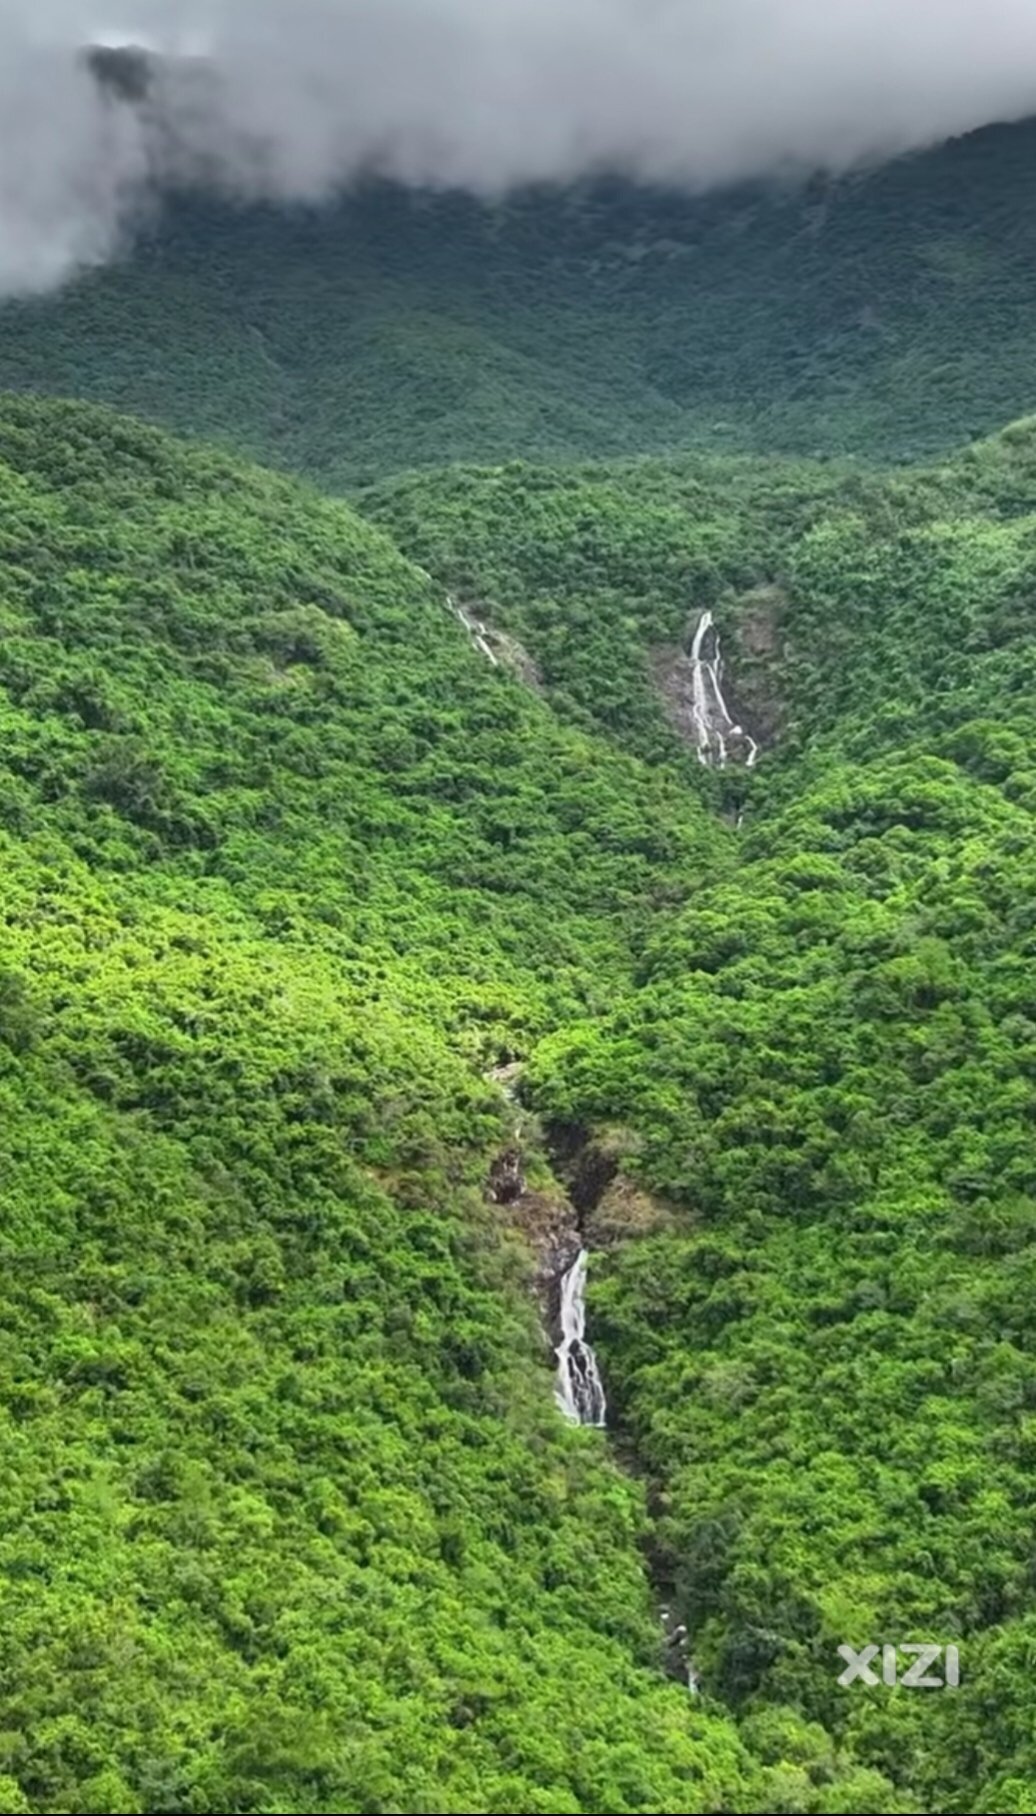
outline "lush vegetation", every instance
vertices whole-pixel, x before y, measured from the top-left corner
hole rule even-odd
[[[696,1714],[658,1671],[656,1625],[641,1553],[642,1495],[610,1462],[600,1434],[570,1432],[556,1416],[527,1284],[529,1261],[482,1199],[481,1182],[504,1133],[501,1101],[480,1074],[512,1044],[609,998],[660,896],[680,897],[707,844],[703,817],[663,779],[557,725],[542,705],[475,655],[433,588],[348,511],[82,407],[7,403],[0,415],[2,515],[0,1069],[4,1276],[2,1401],[3,1805],[7,1810],[620,1810],[759,1807],[767,1801],[759,1773],[722,1712]]]
[[[1025,403],[1024,243],[993,245],[1017,198],[1020,134],[992,134],[825,194],[752,201],[755,240],[725,203],[651,201],[652,249],[621,192],[567,200],[568,257],[548,197],[517,202],[492,228],[475,204],[360,197],[337,236],[325,218],[180,213],[125,266],[0,323],[0,373],[102,396],[355,488],[359,511],[95,407],[9,398],[0,407],[0,1163],[5,1296],[0,1380],[3,1808],[26,1811],[1027,1811],[1036,1796],[1034,1544],[1036,1080],[1036,429],[1029,421],[923,469],[696,453],[599,465],[532,465],[512,453],[699,442],[908,450],[940,446]],[[531,1166],[605,1148],[620,1168],[589,1307],[612,1405],[612,1435],[568,1430],[556,1416],[525,1246],[482,1188],[510,1124],[488,1069],[518,1057]],[[765,745],[755,771],[703,772],[665,714],[658,682],[698,610],[717,614],[736,700]],[[964,1680],[957,1694],[837,1687],[839,1643],[958,1643]],[[681,404],[669,373],[665,423],[639,388],[652,343],[691,344],[682,260],[692,239],[715,337]],[[656,1597],[663,1591],[688,1626],[703,1693],[693,1701],[660,1670]],[[491,324],[515,366],[513,392],[455,388]],[[522,648],[493,669],[445,606],[448,591]],[[365,479],[458,454],[508,455],[507,464]],[[830,325],[862,286],[866,314],[847,339]],[[765,268],[777,302],[733,315]],[[978,368],[977,293],[996,336]],[[701,427],[721,389],[730,433]],[[994,169],[999,212],[974,212]],[[933,384],[963,336],[972,356]]]
[[[656,925],[612,1014],[569,1023],[536,1046],[525,1087],[562,1149],[604,1134],[665,1213],[653,1234],[631,1232],[599,1262],[593,1317],[624,1440],[652,1483],[654,1565],[691,1628],[705,1683],[739,1714],[748,1743],[787,1766],[783,1808],[796,1809],[839,1749],[880,1786],[852,1808],[1027,1810],[1036,1788],[1028,1667],[1035,1635],[1031,1429],[1036,1405],[1034,1325],[1036,971],[1031,945],[1036,795],[1036,424],[1023,423],[939,469],[884,477],[797,466],[697,461],[556,473],[512,466],[391,482],[365,500],[427,564],[526,640],[561,711],[669,764],[674,740],[651,693],[650,650],[677,637],[696,608],[715,609],[748,694],[780,730],[757,775],[686,776],[715,806],[745,810],[736,866]],[[967,1681],[957,1697],[838,1690],[836,1646],[892,1640],[959,1644]],[[749,671],[761,618],[771,645],[763,689]]]
[[[699,198],[639,192],[611,182],[562,195],[542,190],[490,207],[458,195],[429,196],[373,187],[337,210],[286,213],[185,202],[173,207],[118,268],[91,275],[59,298],[0,311],[0,385],[93,398],[244,450],[338,489],[408,468],[465,460],[606,456],[689,449],[923,457],[963,443],[1036,406],[1033,372],[1031,163],[1032,125],[982,132],[947,148],[832,183],[749,189]]]
[[[515,461],[495,468],[465,468],[393,478],[358,494],[358,506],[462,601],[471,601],[487,621],[522,640],[554,709],[567,719],[655,762],[681,767],[687,780],[701,783],[684,738],[668,720],[652,657],[681,648],[703,609],[717,612],[729,643],[805,530],[844,498],[886,497],[885,483],[818,464],[698,457],[662,462],[550,467]],[[758,678],[764,691],[753,703],[762,717],[788,697],[769,662]],[[746,691],[746,650],[742,650],[735,685]],[[737,793],[750,781],[743,774],[722,779]]]

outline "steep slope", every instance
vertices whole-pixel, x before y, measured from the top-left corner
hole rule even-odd
[[[666,671],[706,610],[716,615],[738,704],[771,753],[764,777],[735,770],[712,781],[734,798],[801,787],[800,761],[824,739],[858,754],[901,747],[922,732],[934,740],[977,712],[1005,715],[1004,662],[1017,692],[1033,628],[1025,606],[1036,468],[1036,424],[1027,418],[935,467],[860,471],[853,464],[702,456],[551,467],[522,462],[399,476],[360,492],[357,506],[462,600],[474,601],[486,622],[518,637],[534,659],[542,689],[564,718],[656,763],[681,766],[691,786],[703,781],[688,753],[687,729],[666,699]]]
[[[862,1773],[850,1806],[831,1788],[822,1807],[1027,1810],[1036,1791],[1027,1662],[1033,1638],[1031,1447],[1036,1361],[1032,1307],[1036,1199],[1032,916],[1036,748],[1036,427],[1030,420],[935,470],[886,476],[701,461],[582,472],[473,471],[402,481],[370,493],[367,503],[438,571],[493,607],[529,644],[563,708],[671,763],[645,654],[703,605],[714,605],[733,660],[732,688],[752,655],[774,726],[758,772],[704,777],[706,790],[746,811],[735,871],[657,929],[614,1011],[548,1035],[533,1053],[523,1087],[565,1154],[604,1181],[593,1327],[621,1434],[651,1479],[656,1565],[686,1623],[704,1685],[740,1712],[742,1735],[762,1759],[785,1764],[784,1809],[815,1794],[838,1746]],[[958,1645],[963,1687],[940,1697],[838,1684],[838,1645]]]
[[[536,1053],[527,1088],[565,1137],[621,1128],[627,1184],[666,1206],[668,1227],[619,1245],[595,1271],[594,1332],[615,1416],[653,1482],[657,1554],[706,1685],[742,1713],[744,1738],[763,1755],[776,1744],[806,1772],[823,1771],[833,1737],[863,1766],[881,1771],[923,1810],[1026,1810],[1034,1789],[1028,1664],[1033,1640],[1032,1411],[1036,1387],[1033,1317],[1036,1174],[1034,1166],[1031,732],[1024,771],[975,774],[921,753],[832,770],[793,810],[755,829],[736,882],[709,895],[656,942],[635,997],[609,1019],[549,1038]],[[958,1645],[963,1688],[937,1696],[838,1686],[839,1645]]]
[[[1031,183],[1036,126],[989,129],[930,153],[828,184],[744,189],[697,199],[604,183],[572,192],[538,191],[490,208],[458,195],[419,195],[373,186],[336,210],[286,212],[175,202],[120,267],[87,277],[59,298],[0,310],[0,385],[90,397],[241,448],[338,490],[399,469],[465,460],[607,456],[684,448],[917,457],[958,445],[1034,406]]]
[[[2,524],[3,1158],[7,1212],[8,1807],[1024,1811],[1036,1792],[1027,1670],[1032,1643],[1033,1176],[1036,434],[1027,422],[928,471],[883,473],[704,457],[576,470],[522,466],[409,477],[361,495],[380,528],[287,483],[91,409],[10,400],[0,413]],[[588,1312],[609,1395],[612,1438],[560,1423],[527,1289],[530,1263],[481,1190],[509,1126],[487,1068],[522,1058],[521,1093],[578,1197],[593,1254]],[[737,689],[767,726],[758,770],[705,771],[665,722],[654,666],[704,608],[715,609]],[[959,1692],[838,1686],[839,1644],[958,1644]],[[643,1553],[690,1634],[702,1695],[663,1682]],[[490,664],[446,606],[447,588],[526,649],[517,673]],[[645,1491],[607,1461],[614,1440]]]
[[[706,610],[716,613],[737,654],[737,682],[765,737],[775,713],[789,706],[788,679],[765,660],[749,673],[750,620],[777,633],[772,609],[780,594],[774,583],[805,529],[841,508],[842,499],[885,495],[885,478],[863,479],[849,466],[692,456],[660,461],[549,467],[514,460],[502,466],[402,475],[359,492],[356,504],[460,599],[474,602],[486,622],[518,637],[535,660],[540,683],[559,714],[652,761],[682,766],[686,783],[699,786],[698,764],[688,758],[687,728],[666,711],[665,672]],[[738,791],[753,781],[740,770],[723,779]],[[766,638],[772,656],[780,640]]]
[[[639,1544],[642,1496],[609,1462],[602,1434],[569,1429],[556,1413],[528,1284],[530,1261],[483,1198],[482,1182],[506,1132],[502,1101],[480,1073],[504,1051],[617,987],[658,895],[685,896],[712,840],[694,806],[635,764],[561,728],[542,704],[477,656],[433,589],[369,526],[297,489],[87,408],[7,401],[0,410],[0,845],[0,1167],[3,1179],[2,1515],[4,1762],[0,1799],[7,1810],[671,1810],[758,1807],[766,1787],[723,1714],[699,1713],[664,1675]]]

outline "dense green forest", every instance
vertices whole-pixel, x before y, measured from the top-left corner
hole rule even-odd
[[[116,265],[0,313],[0,1317],[0,1812],[400,1812],[1026,1812],[1036,1806],[1036,1324],[1036,452],[1030,122],[835,181],[690,198],[602,183],[494,204],[371,185],[332,209],[289,212],[171,199]],[[577,1216],[590,1257],[588,1322],[609,1397],[607,1430],[570,1427],[558,1412],[542,1305],[543,1221]],[[756,767],[700,765],[678,679],[702,612],[715,616],[730,702],[761,748]],[[957,1645],[958,1690],[839,1684],[838,1645]],[[494,1168],[517,1151],[531,1192],[495,1203]],[[686,1626],[695,1695],[662,1630]]]
[[[1036,1216],[1036,969],[1032,943],[1036,790],[1036,424],[1023,421],[938,469],[886,475],[803,465],[698,460],[552,472],[519,465],[386,483],[364,501],[421,559],[525,639],[562,714],[669,763],[673,738],[652,689],[651,651],[685,633],[690,607],[714,609],[771,742],[759,772],[686,777],[716,809],[743,812],[736,865],[657,922],[612,1012],[572,1022],[536,1045],[524,1088],[562,1147],[603,1140],[659,1214],[603,1250],[593,1317],[620,1433],[652,1485],[653,1558],[692,1631],[700,1670],[762,1756],[821,1772],[835,1745],[923,1809],[1027,1811],[1036,1791],[1031,1679],[1036,1512],[1031,1485],[1036,1352],[1031,1314]],[[936,1698],[838,1690],[831,1660],[844,1634],[959,1644],[968,1666],[963,1690]]]
[[[765,1782],[722,1710],[697,1713],[662,1675],[642,1549],[644,1495],[610,1460],[601,1434],[570,1431],[555,1413],[528,1286],[529,1258],[482,1200],[484,1172],[504,1133],[502,1101],[481,1073],[503,1050],[610,1000],[660,898],[682,899],[711,839],[700,808],[662,776],[559,725],[538,700],[476,658],[436,592],[374,531],[340,507],[86,408],[8,402],[0,415],[3,916],[0,1009],[5,1278],[3,1396],[3,1807],[12,1810],[678,1810],[764,1806]]]
[[[756,186],[695,197],[601,182],[565,192],[539,189],[491,206],[457,193],[419,194],[372,184],[335,208],[291,211],[217,205],[194,196],[167,205],[116,266],[86,276],[58,297],[0,309],[0,386],[90,398],[231,446],[340,490],[412,467],[527,457],[560,459],[688,450],[930,458],[1035,408],[1031,170],[1036,125],[991,128],[939,149],[835,180]]]
[[[464,469],[385,483],[361,494],[364,518],[297,485],[87,406],[8,399],[0,410],[3,903],[0,1020],[4,1203],[3,1806],[12,1810],[1025,1811],[1036,1789],[1031,1703],[1036,1367],[1033,1344],[1036,799],[1036,428],[1024,423],[930,470],[859,474],[851,467],[695,457],[597,467]],[[592,1329],[609,1387],[611,1433],[571,1429],[557,1415],[522,1236],[483,1192],[511,1115],[488,1070],[518,1059],[530,1164],[545,1187],[577,1154],[605,1154],[611,1187],[589,1218]],[[661,712],[651,661],[708,605],[766,745],[758,770],[702,771]],[[839,1689],[837,1645],[958,1643],[961,1690]],[[700,1695],[664,1675],[656,1609],[665,1594],[690,1630]],[[521,645],[523,661],[491,668],[447,608],[448,590]]]

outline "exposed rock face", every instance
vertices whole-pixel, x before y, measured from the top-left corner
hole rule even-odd
[[[510,1223],[519,1230],[531,1249],[535,1259],[533,1285],[541,1309],[545,1338],[551,1348],[555,1348],[561,1337],[560,1316],[561,1281],[578,1256],[582,1244],[575,1210],[568,1198],[534,1190],[523,1190],[520,1194],[504,1202]]]
[[[501,1205],[512,1204],[522,1196],[524,1189],[524,1178],[521,1161],[521,1150],[517,1147],[510,1147],[502,1152],[492,1163],[487,1190],[490,1200]]]
[[[664,1605],[660,1611],[660,1621],[662,1632],[662,1664],[668,1675],[686,1683],[690,1694],[698,1694],[701,1679],[697,1667],[690,1656],[688,1628],[685,1624],[676,1620],[670,1607]]]
[[[751,589],[734,602],[729,615],[734,628],[737,703],[752,724],[763,744],[770,745],[779,740],[784,723],[784,714],[776,679],[776,669],[782,653],[782,621],[787,603],[783,590],[777,584],[767,584]]]
[[[595,1249],[609,1247],[627,1238],[645,1235],[672,1224],[673,1212],[663,1202],[636,1185],[620,1171],[614,1177],[596,1205],[583,1219],[584,1240]]]
[[[502,665],[509,668],[523,684],[535,692],[542,693],[543,689],[542,675],[535,660],[518,640],[508,633],[494,629],[491,633]]]
[[[591,1248],[604,1248],[631,1236],[646,1234],[668,1223],[672,1219],[668,1207],[634,1182],[623,1169],[623,1163],[636,1153],[637,1139],[628,1129],[616,1128],[603,1130],[584,1140],[570,1164],[570,1190],[584,1240]]]
[[[669,1224],[674,1216],[670,1207],[632,1180],[623,1165],[637,1153],[637,1139],[633,1132],[621,1127],[602,1129],[591,1134],[586,1128],[555,1126],[550,1132],[550,1144],[554,1162],[568,1190],[580,1238],[591,1249],[606,1248],[628,1237],[643,1235]]]
[[[575,1261],[582,1245],[576,1206],[564,1193],[530,1189],[526,1183],[520,1139],[524,1123],[516,1097],[523,1062],[511,1061],[492,1068],[486,1075],[499,1088],[508,1104],[519,1111],[513,1121],[511,1142],[492,1162],[486,1184],[486,1198],[506,1211],[507,1221],[522,1233],[535,1258],[533,1285],[541,1307],[545,1338],[553,1349],[560,1340],[560,1297],[562,1280]]]
[[[561,1190],[530,1189],[525,1178],[520,1138],[525,1121],[520,1114],[513,1119],[511,1141],[492,1161],[485,1187],[487,1200],[501,1208],[509,1224],[520,1232],[534,1255],[533,1285],[541,1310],[545,1339],[555,1351],[562,1339],[562,1297],[564,1282],[583,1250],[604,1248],[630,1236],[643,1235],[669,1222],[670,1209],[638,1186],[622,1171],[622,1162],[636,1152],[636,1135],[624,1128],[605,1129],[592,1134],[585,1127],[558,1125],[548,1131],[547,1146],[562,1183]],[[508,1103],[516,1108],[521,1061],[495,1066],[486,1076],[499,1087]]]
[[[537,664],[521,643],[509,633],[494,627],[483,615],[489,608],[481,601],[463,602],[448,594],[447,599],[448,607],[466,631],[474,648],[494,666],[508,668],[524,685],[537,692],[542,692],[542,677]]]
[[[622,1132],[598,1136],[586,1142],[576,1157],[570,1181],[571,1197],[582,1222],[592,1216],[616,1175],[621,1159],[628,1150],[628,1143]]]
[[[619,1172],[623,1160],[636,1151],[637,1138],[630,1130],[622,1128],[603,1129],[593,1133],[582,1127],[555,1127],[550,1132],[550,1145],[558,1169],[567,1186],[582,1227],[598,1208]]]

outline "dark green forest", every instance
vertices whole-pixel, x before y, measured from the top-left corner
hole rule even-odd
[[[410,468],[521,457],[562,460],[695,450],[922,460],[953,449],[1036,408],[1031,179],[1036,123],[986,129],[938,149],[840,178],[754,185],[697,197],[601,181],[564,191],[537,188],[489,205],[459,192],[413,192],[373,182],[330,210],[239,207],[183,195],[141,226],[119,263],[85,276],[59,296],[0,308],[0,387],[88,398],[226,445],[340,491]]]
[[[1029,1812],[1036,1792],[1036,437],[1027,201],[1033,127],[995,131],[839,183],[689,201],[606,186],[500,206],[372,189],[321,215],[174,202],[120,264],[0,320],[0,1279],[0,1809],[13,1812],[674,1813]],[[569,1426],[556,1409],[533,1214],[577,1216],[590,1257],[588,1324],[608,1391],[607,1430]],[[700,765],[672,681],[701,613],[715,615],[731,701],[761,747],[756,767]],[[937,1693],[839,1682],[839,1645],[957,1645],[961,1686]],[[516,1210],[493,1200],[493,1168],[517,1145],[529,1185]],[[696,1693],[663,1647],[661,1607],[687,1629]],[[482,624],[495,661],[457,618]]]
[[[724,820],[735,803],[744,813],[735,862],[656,923],[616,1006],[547,1035],[532,1054],[526,1087],[549,1127],[620,1133],[625,1167],[667,1214],[604,1251],[594,1324],[625,1438],[653,1486],[655,1569],[675,1586],[706,1680],[763,1748],[787,1749],[803,1771],[822,1772],[835,1744],[929,1809],[1027,1810],[1032,1800],[1033,1501],[1028,1431],[1036,1396],[1031,1308],[1036,1175],[1032,950],[1036,563],[1036,425],[1021,423],[937,470],[884,477],[789,465],[697,462],[551,474],[519,466],[388,484],[370,505],[454,585],[466,584],[528,641],[563,714],[666,760],[671,733],[651,692],[650,647],[679,635],[690,597],[720,614],[752,688],[752,645],[763,617],[774,648],[756,704],[780,729],[760,771],[709,775],[703,795]],[[841,1694],[830,1664],[839,1634],[952,1636],[971,1665],[966,1689],[953,1698]]]

